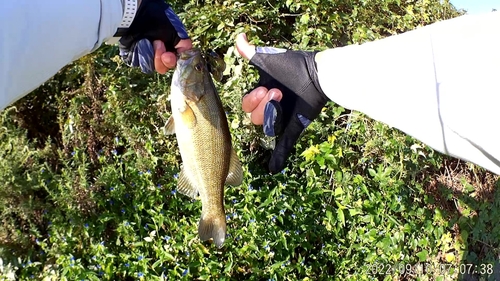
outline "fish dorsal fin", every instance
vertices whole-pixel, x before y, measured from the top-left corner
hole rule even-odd
[[[164,127],[164,131],[166,135],[170,135],[175,133],[175,125],[173,116],[171,116],[167,121],[167,122]]]
[[[186,174],[183,167],[181,170],[179,174],[178,186],[177,188],[179,193],[183,194],[190,197],[194,199],[196,199],[198,195],[198,191]]]
[[[226,184],[233,186],[237,186],[241,185],[243,178],[243,173],[241,164],[237,155],[234,149],[232,147],[231,152],[229,171],[226,180]]]

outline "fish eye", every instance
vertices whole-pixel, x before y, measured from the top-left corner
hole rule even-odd
[[[198,71],[202,71],[203,69],[203,65],[200,63],[199,63],[195,65],[195,69]]]

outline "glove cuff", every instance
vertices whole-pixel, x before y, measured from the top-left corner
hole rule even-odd
[[[106,42],[108,44],[113,45],[111,44],[116,44],[125,33],[128,29],[132,23],[138,10],[139,6],[138,4],[139,0],[121,0],[122,2],[123,10],[123,14],[121,23],[119,25],[117,30],[111,39]]]
[[[318,51],[314,51],[309,53],[306,59],[306,62],[308,69],[309,74],[314,85],[317,90],[322,96],[325,101],[325,103],[330,100],[326,95],[322,89],[319,83],[318,73],[316,59],[315,61],[316,54],[320,52]]]

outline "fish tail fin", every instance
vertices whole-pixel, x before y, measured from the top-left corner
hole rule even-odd
[[[199,236],[200,240],[204,241],[208,240],[212,237],[215,244],[218,248],[221,248],[225,240],[226,234],[226,221],[224,215],[209,215],[205,216],[202,216],[199,222],[198,231]]]

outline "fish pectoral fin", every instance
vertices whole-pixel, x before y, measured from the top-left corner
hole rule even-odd
[[[177,188],[180,193],[190,197],[194,199],[197,199],[198,193],[199,193],[197,189],[193,184],[192,182],[186,174],[184,170],[184,168],[182,168],[179,175],[178,187]]]
[[[164,127],[164,131],[166,135],[170,135],[175,133],[175,125],[173,116],[171,116],[167,121],[167,122]]]
[[[185,106],[181,109],[180,109],[182,121],[183,124],[189,128],[192,128],[196,125],[197,121],[196,117],[192,109],[189,105],[190,104],[185,103]]]
[[[241,164],[235,150],[231,148],[231,155],[230,160],[229,171],[225,183],[232,186],[240,186],[243,180],[243,173]]]

